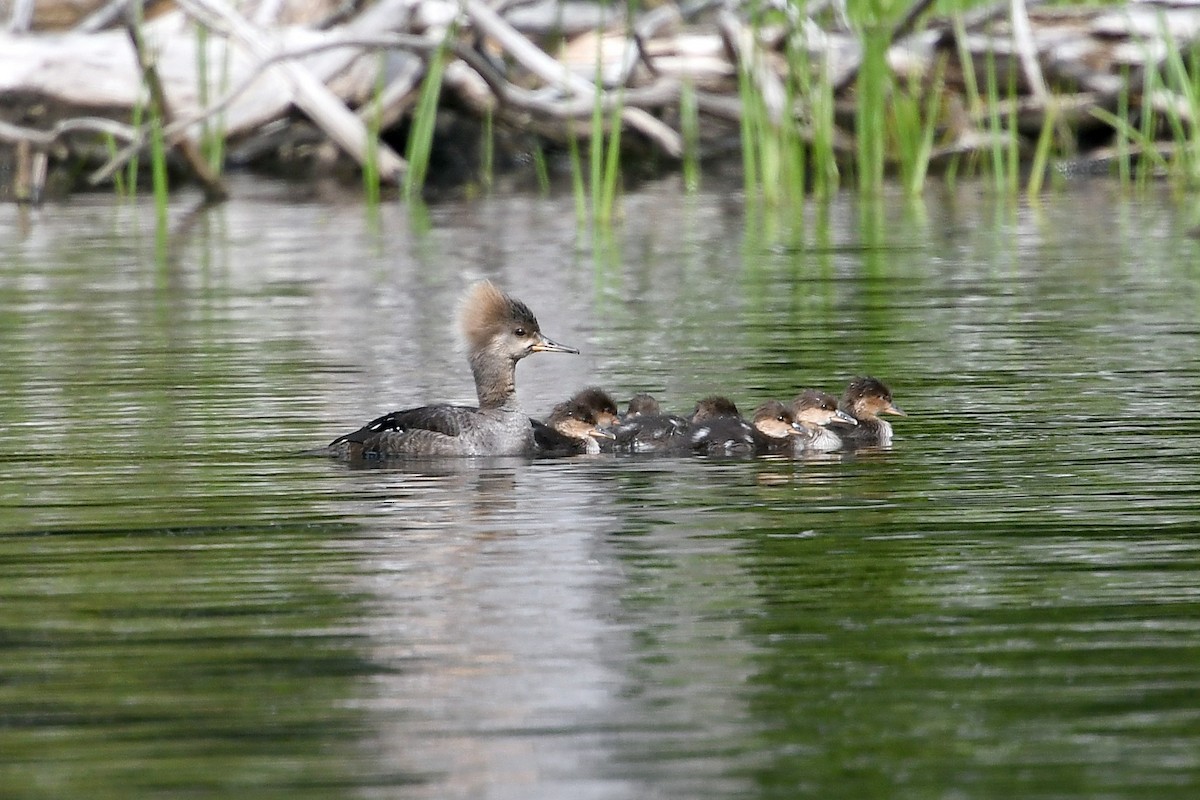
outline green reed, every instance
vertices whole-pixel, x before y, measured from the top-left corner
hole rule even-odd
[[[1160,34],[1166,44],[1166,56],[1163,67],[1164,94],[1173,100],[1167,103],[1166,117],[1171,134],[1174,154],[1173,173],[1183,188],[1191,188],[1200,182],[1200,137],[1193,135],[1200,119],[1200,54],[1195,48],[1185,54],[1172,34],[1167,30],[1165,22],[1160,22]]]
[[[366,121],[367,132],[364,163],[362,169],[362,177],[365,201],[368,209],[378,209],[381,198],[381,178],[378,167],[378,158],[383,109],[382,96],[386,86],[385,63],[384,56],[381,52],[376,61],[376,77],[373,89],[373,95]]]
[[[1134,123],[1128,92],[1121,93],[1116,114],[1102,109],[1093,109],[1092,114],[1115,130],[1118,156],[1118,171],[1123,185],[1132,186],[1141,191],[1157,175],[1167,176],[1182,191],[1200,184],[1200,143],[1193,134],[1200,116],[1200,54],[1193,50],[1185,54],[1164,27],[1160,32],[1166,48],[1160,70],[1146,69],[1143,74],[1138,122]],[[1162,130],[1170,134],[1170,157],[1161,149],[1159,137]],[[1167,102],[1156,107],[1155,98],[1166,98]]]
[[[807,58],[796,48],[789,47],[782,108],[772,109],[755,79],[752,64],[739,63],[737,73],[741,106],[740,129],[744,188],[748,202],[763,202],[770,206],[790,205],[803,202],[807,183],[808,162],[806,134],[795,112],[813,93]],[[822,179],[829,176],[829,170],[820,171]],[[755,20],[756,30],[763,20]]]
[[[1158,114],[1153,103],[1148,100],[1158,91],[1161,83],[1159,73],[1151,68],[1143,71],[1143,79],[1140,124],[1137,137],[1141,144],[1141,155],[1138,168],[1138,182],[1143,189],[1157,168],[1165,172],[1167,167],[1165,160],[1161,159],[1156,143],[1155,135],[1159,124]]]
[[[1046,109],[1042,127],[1037,141],[1026,187],[1026,194],[1031,198],[1035,198],[1040,194],[1044,180],[1048,172],[1049,159],[1055,136],[1055,129],[1058,119],[1058,106],[1051,102]]]
[[[480,183],[485,191],[490,191],[494,183],[495,138],[494,115],[489,108],[484,115],[481,128],[480,159]]]
[[[156,245],[161,252],[166,250],[169,229],[168,222],[169,185],[167,158],[168,152],[165,131],[167,110],[163,106],[161,91],[157,92],[152,88],[153,57],[146,54],[144,41],[142,12],[140,8],[133,11],[133,23],[130,31],[140,61],[147,59],[143,64],[142,82],[146,93],[145,105],[148,112],[149,152],[151,171],[151,183],[155,207],[156,227]],[[131,181],[129,186],[136,187],[136,181]],[[137,162],[136,157],[131,163]]]
[[[1122,187],[1128,189],[1132,184],[1132,176],[1131,151],[1129,145],[1129,138],[1122,132],[1118,131],[1115,137],[1115,146],[1117,153],[1117,166],[1119,182]],[[1129,71],[1127,67],[1122,69],[1121,88],[1118,95],[1116,117],[1127,121],[1130,117]]]
[[[567,143],[577,221],[581,226],[591,221],[594,226],[607,227],[615,220],[621,160],[623,90],[617,90],[611,109],[606,111],[609,95],[604,87],[598,48],[594,81],[595,87],[591,112],[587,130],[588,142],[586,167],[575,126],[571,120],[567,124]]]
[[[944,89],[944,60],[938,61],[931,87],[927,91],[923,90],[920,79],[916,77],[910,79],[905,91],[894,90],[890,106],[889,123],[893,146],[902,184],[909,194],[919,194],[925,185],[940,115],[941,96]]]
[[[1015,74],[1010,68],[1006,75],[1007,80],[1006,89],[1002,92],[995,59],[991,55],[987,58],[985,72],[987,117],[993,187],[998,194],[1017,195],[1020,187],[1020,141],[1018,129]],[[1007,118],[1001,112],[1007,104],[1008,110]]]
[[[568,120],[567,129],[567,138],[568,154],[571,170],[571,182],[576,214],[577,225],[586,226],[589,217],[588,208],[588,194],[578,139],[573,125]]]
[[[761,193],[761,181],[759,169],[759,151],[762,145],[762,138],[759,132],[764,128],[763,119],[765,112],[761,99],[754,89],[748,69],[739,63],[737,72],[739,93],[741,99],[740,132],[744,190],[747,198],[756,197]]]
[[[224,124],[225,116],[222,111],[210,117],[205,117],[200,124],[200,145],[203,156],[214,173],[219,175],[223,171],[227,139],[227,134]],[[210,42],[208,29],[202,25],[196,25],[197,93],[200,108],[207,108],[212,100],[210,74],[211,66],[209,62]],[[219,86],[223,88],[228,84],[229,55],[228,47],[221,47],[223,56],[220,67]]]
[[[133,191],[132,188],[126,186],[125,179],[125,172],[118,170],[113,173],[112,179],[113,179],[114,190],[118,196],[124,196]],[[105,134],[104,139],[105,150],[110,159],[115,157],[118,152],[118,147],[115,138],[110,134]]]
[[[1132,175],[1132,185],[1144,190],[1147,180],[1156,172],[1169,173],[1171,166],[1159,151],[1153,127],[1147,128],[1143,119],[1143,126],[1134,125],[1126,115],[1115,114],[1104,109],[1092,109],[1093,115],[1114,129],[1118,143],[1118,169],[1124,175],[1123,186]],[[1140,153],[1135,170],[1128,161],[1133,149]],[[1144,116],[1149,116],[1148,112],[1144,112]],[[1121,161],[1127,162],[1122,166]]]
[[[874,196],[880,193],[883,185],[886,148],[886,101],[890,86],[890,72],[886,59],[890,30],[878,23],[864,26],[861,32],[862,59],[857,82],[857,98],[856,121],[858,187],[862,193]]]
[[[539,191],[543,195],[547,195],[550,190],[550,184],[549,171],[546,156],[543,148],[540,143],[535,141],[532,150],[531,156]]]
[[[688,193],[696,193],[700,186],[700,149],[699,106],[694,86],[686,80],[681,87],[680,104],[680,124],[684,147],[682,166],[683,185]]]
[[[124,184],[130,196],[136,195],[138,190],[139,171],[141,158],[139,154],[129,159],[124,170]],[[147,101],[140,97],[138,101],[133,104],[130,123],[134,130],[140,130],[146,118],[147,110]]]
[[[803,204],[809,182],[810,159],[809,155],[812,126],[811,116],[814,85],[811,66],[806,52],[797,47],[794,42],[789,42],[786,52],[788,68],[785,84],[785,101],[781,117],[776,124],[773,166],[779,170],[780,190],[776,193],[786,202]],[[807,105],[810,113],[808,125],[796,110]]]
[[[840,171],[836,153],[834,132],[835,96],[833,84],[823,61],[815,78],[806,54],[792,56],[791,62],[803,69],[792,68],[792,73],[798,76],[797,87],[800,98],[807,101],[810,115],[811,135],[811,158],[808,165],[811,169],[811,176],[814,193],[820,197],[828,197],[838,190],[840,179]]]
[[[420,196],[428,173],[443,78],[448,59],[446,43],[456,34],[452,26],[442,43],[434,52],[427,65],[418,100],[412,116],[406,150],[408,169],[405,175],[403,189],[406,199],[410,200]]]
[[[150,160],[156,224],[156,247],[162,256],[159,262],[165,262],[165,251],[169,238],[169,221],[168,217],[169,199],[169,185],[167,165],[167,146],[164,134],[164,120],[161,108],[152,103],[150,118]]]
[[[589,145],[591,204],[591,214],[594,224],[605,226],[610,225],[614,218],[620,160],[620,149],[622,129],[621,116],[623,107],[622,94],[619,90],[611,114],[606,117],[604,107],[605,93],[601,81],[601,76],[597,73],[596,93],[592,116]]]

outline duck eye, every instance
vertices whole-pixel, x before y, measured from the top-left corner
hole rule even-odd
[[[524,337],[528,334],[524,327],[518,327],[514,330],[514,334],[518,337]]]

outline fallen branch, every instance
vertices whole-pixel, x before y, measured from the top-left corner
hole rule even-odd
[[[369,133],[363,123],[323,84],[302,66],[290,60],[270,64],[269,70],[283,79],[293,90],[295,103],[349,155],[364,167],[374,150],[375,162],[372,167],[383,181],[399,184],[408,165],[384,142],[367,143]],[[277,54],[278,48],[266,34],[246,20],[223,0],[178,0],[179,5],[192,17],[214,29],[224,30],[258,59],[265,61]]]
[[[541,50],[479,0],[464,0],[463,6],[474,28],[493,39],[520,64],[547,83],[568,93],[594,98],[605,91],[593,83],[571,72],[562,64]],[[621,120],[657,143],[665,152],[674,157],[682,157],[683,143],[681,135],[661,121],[639,108],[629,107],[621,111]]]
[[[0,121],[0,141],[11,143],[27,142],[39,149],[50,150],[62,139],[71,134],[85,132],[105,135],[128,142],[140,141],[141,135],[139,129],[113,120],[97,117],[80,117],[59,121],[48,130],[39,130]]]
[[[127,17],[125,25],[146,85],[149,91],[152,108],[157,111],[159,122],[164,128],[170,123],[172,116],[169,103],[153,59],[146,49],[139,27],[138,21]],[[163,139],[176,149],[193,176],[203,187],[206,201],[210,203],[220,202],[228,198],[228,192],[218,175],[214,173],[193,140],[181,131],[176,136]]]

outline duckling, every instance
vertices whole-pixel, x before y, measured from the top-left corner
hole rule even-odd
[[[841,436],[845,444],[852,447],[890,446],[893,436],[892,425],[887,421],[879,418],[878,414],[908,415],[893,402],[891,390],[880,380],[867,376],[855,378],[848,386],[841,400],[840,409],[858,422],[855,427]]]
[[[632,397],[627,406],[627,410],[614,431],[616,435],[615,450],[636,453],[672,452],[680,450],[686,443],[689,425],[687,420],[679,416],[663,413],[657,400],[651,394],[639,393]]]
[[[619,411],[616,403],[608,393],[598,387],[587,387],[574,395],[571,399],[585,408],[592,414],[598,427],[606,429],[611,428],[618,424],[620,419]]]
[[[831,452],[841,449],[843,444],[840,434],[827,426],[857,426],[857,420],[839,409],[837,398],[831,394],[815,389],[806,389],[796,396],[792,403],[792,411],[797,422],[804,430],[804,434],[796,439],[794,449],[797,454],[804,452],[816,453]]]
[[[610,398],[607,403],[613,408],[610,415],[605,409],[598,412],[588,403],[601,402],[608,396],[599,390],[589,389],[578,393],[570,399],[556,405],[544,424],[534,421],[533,425],[536,451],[538,455],[557,456],[584,454],[599,454],[601,450],[600,439],[610,440],[616,437],[602,420],[615,419],[616,409]]]
[[[777,400],[769,400],[759,405],[752,418],[754,433],[755,453],[760,454],[792,454],[797,438],[806,432],[795,420],[792,410]]]
[[[692,413],[688,441],[692,452],[710,455],[738,456],[753,455],[756,449],[755,430],[752,425],[742,418],[735,404],[728,398],[721,396],[710,396],[700,400]]]

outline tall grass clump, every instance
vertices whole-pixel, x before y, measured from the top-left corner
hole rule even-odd
[[[914,195],[919,193],[924,187],[927,176],[940,114],[940,109],[944,87],[944,60],[939,60],[931,85],[927,90],[923,89],[920,79],[914,77],[909,81],[905,92],[894,90],[888,118],[890,132],[902,183],[907,193]]]
[[[891,32],[883,25],[877,23],[864,26],[861,30],[862,60],[857,81],[856,133],[857,141],[856,164],[859,190],[865,194],[876,195],[882,191],[886,150],[886,103],[890,88],[890,73],[886,58]]]
[[[539,191],[543,196],[548,195],[550,190],[550,184],[549,169],[545,152],[540,143],[541,142],[535,142],[532,149],[531,156]]]
[[[748,69],[739,64],[737,73],[738,79],[739,95],[741,99],[740,130],[744,189],[747,198],[756,196],[761,188],[759,153],[762,146],[760,131],[764,126],[763,121],[765,113],[761,99],[754,90]]]
[[[809,80],[799,85],[808,101],[811,129],[811,157],[809,161],[813,192],[820,197],[828,197],[837,191],[840,184],[840,170],[836,154],[834,138],[834,122],[835,102],[834,89],[826,66],[823,62],[815,77],[807,70],[802,74]]]
[[[1193,49],[1185,54],[1174,37],[1167,29],[1165,23],[1160,21],[1161,35],[1166,45],[1166,56],[1163,68],[1163,94],[1175,100],[1167,104],[1166,117],[1171,135],[1174,156],[1172,173],[1180,183],[1180,188],[1188,189],[1200,184],[1200,136],[1196,136],[1196,128],[1200,115],[1200,51]]]
[[[1017,122],[1016,77],[1011,68],[1006,74],[1006,88],[1002,91],[995,59],[990,53],[986,62],[986,95],[987,117],[990,146],[990,162],[994,189],[999,194],[1017,195],[1020,187],[1020,143]],[[1002,111],[1006,104],[1010,112],[1004,118]]]
[[[614,221],[620,168],[621,118],[622,103],[618,100],[609,116],[604,113],[604,89],[598,88],[588,131],[587,165],[574,128],[568,124],[567,135],[568,156],[571,169],[571,181],[577,221],[582,226],[590,221],[593,225],[608,226]]]
[[[124,185],[127,196],[134,197],[138,192],[138,185],[141,158],[139,154],[129,158],[124,170]],[[140,130],[147,118],[147,101],[142,94],[132,107],[130,123],[134,130]],[[144,93],[148,96],[148,88]],[[121,185],[118,180],[117,185]]]
[[[578,226],[585,226],[588,221],[588,195],[583,165],[577,136],[574,128],[568,120],[567,131],[567,138],[568,156],[571,169],[571,182],[577,222]]]
[[[441,44],[433,53],[427,65],[418,100],[411,120],[406,152],[408,167],[404,180],[403,190],[406,200],[419,199],[428,171],[432,149],[432,145],[442,84],[447,61],[447,42],[457,33],[452,25]]]
[[[1134,124],[1127,90],[1118,97],[1116,114],[1101,108],[1092,108],[1092,115],[1116,131],[1117,171],[1121,176],[1122,185],[1132,186],[1135,191],[1144,192],[1148,183],[1157,175],[1165,175],[1186,187],[1198,181],[1196,171],[1200,162],[1195,142],[1189,135],[1200,112],[1195,100],[1200,94],[1195,83],[1199,72],[1194,55],[1189,59],[1193,66],[1189,72],[1173,38],[1164,32],[1165,41],[1169,43],[1162,70],[1146,70],[1142,76],[1139,121]],[[1163,128],[1170,131],[1176,157],[1170,162],[1159,148],[1158,133]],[[1160,113],[1153,97],[1177,97],[1184,109],[1171,103]]]
[[[606,121],[604,106],[605,94],[598,73],[596,94],[591,124],[589,156],[590,166],[592,217],[594,224],[609,226],[614,219],[620,158],[620,149],[622,128],[621,119],[623,100],[619,91],[610,116]]]
[[[617,90],[611,110],[606,110],[608,96],[603,83],[601,52],[597,47],[594,83],[595,88],[588,129],[587,165],[582,153],[574,126],[567,122],[567,141],[577,221],[582,226],[590,221],[593,226],[609,227],[616,218],[616,205],[620,172],[623,100],[623,90]]]
[[[752,65],[738,63],[739,98],[741,102],[741,140],[745,194],[748,201],[760,200],[771,207],[803,202],[807,171],[806,144],[794,111],[798,98],[805,95],[802,87],[808,78],[807,66],[795,57],[789,60],[789,73],[784,85],[784,98],[781,108],[772,109],[753,76]]]
[[[154,72],[153,59],[146,49],[143,27],[144,21],[140,3],[127,11],[127,30],[133,43],[141,72],[142,88],[145,94],[145,110],[147,117],[152,188],[155,207],[156,227],[156,243],[161,255],[165,253],[168,231],[168,215],[169,185],[167,165],[167,145],[165,137],[166,114],[161,89],[157,83],[157,76]],[[129,173],[129,186],[136,191],[136,169]],[[135,124],[141,124],[141,103],[134,111]],[[137,163],[135,158],[129,163]]]
[[[1050,156],[1055,137],[1055,130],[1058,125],[1058,107],[1052,100],[1046,108],[1042,126],[1035,148],[1033,160],[1030,169],[1026,190],[1027,196],[1032,199],[1040,194],[1045,177],[1048,173]]]
[[[224,123],[224,112],[220,112],[213,116],[203,118],[200,127],[200,147],[202,155],[214,174],[218,175],[223,171],[227,138]],[[209,107],[212,99],[210,88],[212,84],[210,73],[212,68],[209,60],[210,50],[210,40],[207,27],[198,24],[196,31],[197,83],[199,105],[203,108]],[[223,88],[228,84],[229,51],[227,46],[222,46],[220,50],[222,55],[217,85]]]

